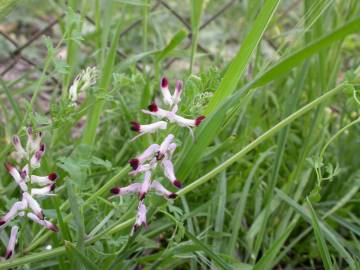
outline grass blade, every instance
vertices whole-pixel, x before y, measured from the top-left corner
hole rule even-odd
[[[281,0],[267,0],[264,4],[251,30],[245,39],[239,51],[235,57],[232,61],[222,80],[220,85],[215,94],[208,105],[205,114],[209,114],[210,112],[214,111],[217,106],[227,97],[234,91],[249,61],[251,56],[261,39],[280,1]]]
[[[319,226],[319,221],[315,211],[309,199],[310,198],[307,198],[307,202],[309,206],[311,215],[311,220],[314,231],[315,236],[319,249],[320,254],[326,270],[331,270],[333,269],[329,251]]]
[[[233,268],[224,261],[221,257],[216,254],[204,244],[199,240],[198,241],[197,237],[190,233],[189,231],[185,230],[185,235],[196,245],[208,256],[222,269],[231,270],[233,270]]]

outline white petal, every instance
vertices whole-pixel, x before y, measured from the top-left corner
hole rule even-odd
[[[33,211],[37,216],[40,220],[44,219],[44,216],[42,210],[39,204],[29,193],[25,192],[24,191],[23,196],[26,200],[28,204],[28,205]]]
[[[7,246],[6,255],[6,259],[8,259],[14,255],[15,243],[16,245],[17,238],[17,234],[19,229],[16,225],[12,227],[10,236],[9,241]]]

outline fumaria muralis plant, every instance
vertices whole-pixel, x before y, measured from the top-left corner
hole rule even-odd
[[[8,212],[0,218],[0,228],[3,229],[17,216],[22,217],[26,216],[31,220],[54,232],[59,232],[57,226],[46,220],[42,209],[35,197],[47,196],[54,195],[51,193],[55,188],[55,182],[58,178],[57,174],[53,172],[46,176],[39,176],[32,174],[34,170],[40,167],[40,162],[42,157],[45,153],[45,145],[41,142],[42,138],[42,132],[37,133],[35,138],[31,126],[26,129],[27,135],[27,143],[25,149],[22,145],[19,137],[15,135],[12,140],[15,150],[13,157],[20,163],[24,161],[25,164],[20,171],[14,166],[7,162],[5,166],[9,173],[13,178],[19,187],[21,192],[22,197],[20,201],[14,203]],[[18,225],[13,225],[11,231],[9,240],[5,256],[8,260],[14,253],[15,246],[19,229]]]
[[[133,183],[125,187],[115,187],[111,189],[111,193],[115,196],[120,196],[131,193],[137,193],[139,196],[139,201],[136,219],[132,232],[136,231],[141,226],[147,226],[146,215],[147,210],[145,205],[144,200],[149,191],[153,190],[160,195],[168,199],[172,199],[176,198],[176,193],[169,191],[158,181],[154,180],[153,172],[158,165],[162,167],[165,177],[177,188],[181,188],[181,182],[176,178],[173,164],[171,160],[177,146],[175,142],[175,136],[172,134],[168,134],[161,144],[152,144],[141,154],[129,161],[132,171],[128,174],[134,176],[140,174],[144,175],[142,183]],[[142,110],[143,113],[159,118],[160,121],[153,123],[144,125],[137,122],[131,122],[131,129],[139,134],[132,139],[132,141],[145,134],[156,132],[158,130],[166,130],[168,122],[174,123],[182,127],[187,127],[194,139],[192,128],[200,125],[205,118],[203,115],[195,119],[187,119],[177,114],[178,109],[178,105],[181,100],[181,96],[183,85],[182,81],[177,81],[174,93],[170,94],[168,78],[162,77],[160,87],[164,103],[169,106],[169,110],[161,109],[154,101],[148,106],[148,110]]]

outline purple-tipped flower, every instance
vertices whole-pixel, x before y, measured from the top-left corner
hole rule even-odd
[[[171,106],[173,105],[173,101],[172,97],[170,93],[169,86],[169,82],[167,78],[165,77],[164,76],[161,80],[160,89],[161,87],[161,92],[163,96],[164,103]]]
[[[27,201],[23,199],[22,201],[15,202],[10,209],[0,220],[0,226],[4,225],[10,221],[17,216],[19,212],[25,210],[27,207]]]
[[[132,130],[137,132],[140,133],[139,135],[135,136],[132,140],[132,141],[145,134],[152,133],[153,133],[160,129],[166,129],[167,127],[167,123],[164,121],[159,121],[151,124],[143,125],[142,125],[136,122],[131,122],[131,128]]]
[[[27,153],[23,147],[21,143],[20,138],[16,135],[14,135],[13,138],[12,142],[15,148],[15,150],[17,154],[17,156],[21,159],[27,158]]]
[[[111,193],[116,196],[120,196],[131,193],[136,193],[140,192],[140,191],[142,184],[138,183],[134,183],[124,187],[115,187],[110,190]]]
[[[14,203],[8,212],[4,216],[0,218],[0,226],[4,226],[17,216],[26,216],[37,223],[55,232],[59,230],[55,225],[45,219],[43,212],[40,205],[34,197],[37,196],[49,196],[55,188],[55,182],[59,176],[54,172],[46,176],[29,175],[30,173],[39,168],[41,159],[45,152],[45,144],[41,143],[42,138],[42,134],[41,132],[34,134],[32,128],[28,127],[26,131],[28,139],[25,149],[23,148],[19,137],[15,135],[13,138],[13,144],[15,148],[15,155],[16,159],[19,163],[23,160],[27,161],[24,167],[19,171],[12,165],[6,162],[5,166],[9,173],[21,189],[22,195],[22,200]],[[11,231],[11,234],[7,249],[6,256],[7,259],[13,255],[16,241],[16,236],[18,231],[18,227],[14,226]],[[34,187],[32,185],[37,185],[41,186],[40,188]],[[32,184],[28,187],[29,181]],[[29,208],[32,212],[28,212]]]
[[[159,149],[159,145],[157,144],[152,144],[140,155],[135,158],[130,160],[129,162],[134,171],[135,170],[139,167],[138,166],[142,164],[146,161],[152,158],[155,152],[156,153]]]
[[[54,232],[58,232],[59,230],[57,226],[48,221],[44,219],[40,219],[36,214],[30,212],[30,213],[26,214],[28,215],[26,216],[32,220],[37,223]]]
[[[159,194],[165,196],[166,198],[173,199],[177,197],[177,194],[168,190],[161,184],[157,181],[153,181],[151,185],[151,188],[155,189]]]
[[[31,183],[40,185],[41,186],[53,184],[55,180],[56,181],[58,177],[58,175],[54,172],[52,173],[51,173],[47,176],[41,176],[31,175],[30,180],[31,178]]]
[[[29,193],[25,192],[23,194],[23,198],[27,201],[28,205],[33,212],[35,213],[38,218],[42,220],[44,219],[44,215],[42,210],[39,204]]]
[[[135,232],[142,226],[146,227],[147,226],[146,215],[147,210],[145,205],[143,201],[144,200],[140,200],[138,207],[136,219],[136,221],[133,227],[133,231]]]
[[[7,259],[11,258],[14,254],[15,244],[16,244],[18,231],[20,229],[16,225],[12,227],[10,236],[6,251],[5,258]]]
[[[174,173],[174,168],[172,162],[169,160],[163,160],[162,163],[164,170],[164,174],[172,184],[178,188],[181,188],[181,183],[176,177]]]
[[[158,161],[159,160],[163,159],[166,153],[168,152],[170,144],[171,144],[174,139],[175,138],[173,134],[169,134],[164,140],[161,144],[158,152],[156,157]]]
[[[143,183],[142,183],[139,195],[140,200],[143,200],[148,192],[150,188],[151,184],[151,173],[150,171],[146,171],[144,177]]]
[[[5,166],[10,175],[11,175],[22,191],[24,192],[28,190],[28,188],[26,184],[25,180],[18,171],[15,167],[8,163],[5,163]]]
[[[57,184],[53,183],[51,184],[46,186],[42,188],[33,188],[31,191],[31,195],[34,196],[49,196],[54,194],[49,193],[55,189],[56,185]]]
[[[175,187],[180,188],[182,183],[176,178],[173,165],[171,159],[177,146],[174,141],[175,137],[173,134],[168,134],[161,144],[152,144],[140,155],[128,161],[132,169],[128,174],[134,176],[140,174],[144,174],[143,183],[135,183],[125,187],[113,187],[110,192],[116,196],[121,196],[130,193],[138,193],[140,200],[137,213],[136,221],[133,228],[133,232],[137,230],[141,225],[146,225],[146,207],[144,202],[148,193],[153,190],[159,195],[163,196],[168,199],[172,199],[176,198],[177,194],[165,188],[159,181],[152,181],[153,173],[158,164],[161,162],[164,174]],[[172,95],[169,89],[169,82],[167,78],[163,77],[160,84],[161,92],[164,103],[170,107],[166,109],[160,108],[156,102],[152,101],[147,110],[142,110],[144,113],[158,118],[164,120],[149,124],[143,125],[137,122],[131,122],[131,129],[139,133],[133,140],[145,134],[154,132],[158,130],[167,128],[167,121],[189,129],[194,138],[192,128],[200,125],[205,118],[203,115],[194,119],[188,119],[176,114],[178,110],[178,105],[181,100],[181,96],[183,89],[183,82],[177,80],[175,90]]]

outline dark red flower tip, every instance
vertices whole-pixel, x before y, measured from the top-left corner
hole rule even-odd
[[[27,130],[28,135],[32,135],[33,131],[31,126],[29,126],[28,125]]]
[[[161,87],[163,88],[167,88],[169,84],[169,82],[167,78],[167,77],[164,76],[161,81]]]
[[[147,193],[145,193],[141,192],[140,194],[139,192],[139,199],[142,200],[144,199]]]
[[[10,163],[6,163],[4,164],[6,169],[8,170],[6,171],[9,171],[13,169],[13,167]]]
[[[157,112],[158,111],[158,107],[156,103],[153,101],[148,107],[149,111],[153,112]]]
[[[53,224],[52,223],[49,227],[50,230],[56,233],[59,232],[59,228],[55,225]]]
[[[36,152],[35,155],[36,160],[39,161],[41,158],[43,154],[43,151],[40,150]]]
[[[111,189],[110,192],[115,195],[119,194],[120,192],[120,187],[115,187]]]
[[[20,172],[20,175],[22,179],[26,179],[25,178],[27,174],[27,171],[25,170],[24,170]]]
[[[40,152],[44,152],[45,150],[45,144],[41,144],[39,150]]]
[[[56,184],[54,183],[55,184],[51,184],[50,189],[50,191],[52,191],[56,188]]]
[[[158,151],[155,156],[157,161],[163,160],[162,159],[166,156],[164,154],[159,151]]]
[[[4,225],[6,222],[4,220],[0,220],[0,226]]]
[[[140,226],[138,224],[134,224],[133,229],[134,232],[137,232],[139,230]]]
[[[8,259],[12,256],[13,252],[11,251],[7,251],[9,252],[6,252],[5,258]]]
[[[177,91],[181,91],[183,87],[183,82],[180,80],[179,79],[176,83],[176,89]]]
[[[176,193],[172,193],[168,195],[168,198],[173,199],[174,199],[178,196],[177,195]]]
[[[41,211],[37,213],[36,214],[36,215],[39,219],[44,220],[45,217],[44,216],[43,212]]]
[[[199,116],[199,117],[195,119],[195,125],[198,126],[202,123],[201,122],[205,119],[205,116]]]
[[[140,163],[138,159],[134,158],[136,159],[133,159],[129,160],[129,162],[130,166],[134,169],[132,170],[136,170],[138,168],[139,164]]]
[[[140,124],[137,122],[134,121],[130,122],[131,126],[131,130],[138,132],[140,132]]]
[[[48,175],[48,179],[51,181],[53,181],[57,180],[58,177],[57,173],[53,172]]]
[[[181,182],[180,181],[176,179],[173,183],[173,185],[177,187],[177,188],[181,188],[182,186]]]
[[[13,136],[12,140],[13,138],[13,142],[15,145],[19,143],[19,139],[18,136]]]

